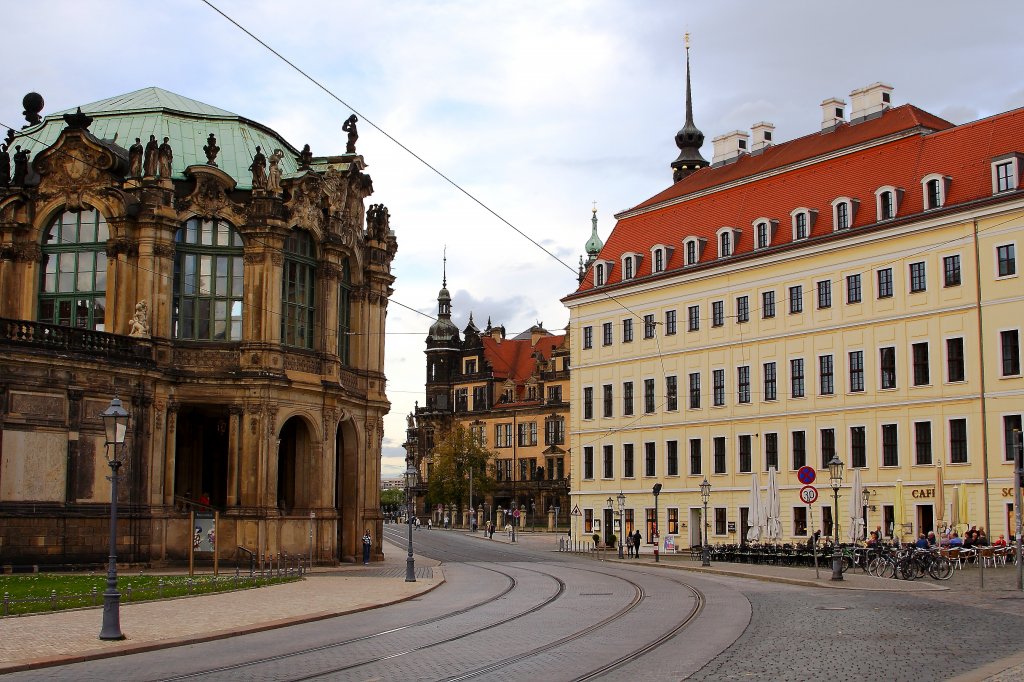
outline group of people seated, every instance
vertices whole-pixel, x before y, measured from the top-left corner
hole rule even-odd
[[[941,547],[959,548],[986,547],[1004,547],[1009,546],[1004,534],[999,534],[996,540],[990,542],[984,528],[972,526],[969,530],[965,531],[962,538],[954,528],[941,535]],[[927,549],[936,546],[938,541],[935,533],[931,531],[927,533],[920,533],[914,544],[917,548]],[[866,542],[867,547],[875,547],[883,544],[881,527],[877,527],[875,531],[871,532]]]

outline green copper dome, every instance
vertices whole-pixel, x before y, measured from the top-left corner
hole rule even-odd
[[[588,260],[591,261],[595,259],[603,247],[603,242],[598,234],[597,227],[598,220],[596,214],[596,206],[593,210],[592,223],[592,232],[591,236],[587,241],[585,245],[585,250],[588,256]]]
[[[80,106],[82,111],[94,119],[89,128],[90,133],[127,149],[139,138],[144,146],[152,134],[160,143],[166,136],[173,151],[172,179],[185,179],[184,169],[191,165],[208,163],[203,148],[210,133],[215,135],[220,150],[216,160],[217,166],[236,180],[238,189],[251,189],[251,174],[248,169],[259,145],[267,157],[278,147],[286,154],[280,163],[283,177],[296,172],[298,151],[277,133],[263,125],[228,111],[155,87],[150,87]],[[75,112],[76,107],[47,115],[40,124],[16,132],[16,143],[35,154],[53,144],[66,125],[62,114]]]

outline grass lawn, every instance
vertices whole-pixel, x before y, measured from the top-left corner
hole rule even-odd
[[[38,574],[11,576],[0,576],[0,593],[3,597],[2,616],[102,605],[106,585],[106,573],[91,575]],[[296,576],[255,578],[241,576],[237,580],[233,574],[220,576],[204,575],[191,578],[185,575],[135,575],[123,573],[118,576],[118,588],[123,603],[260,587],[299,580]]]

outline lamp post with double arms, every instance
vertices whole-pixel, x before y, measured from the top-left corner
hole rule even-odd
[[[624,522],[625,496],[620,490],[617,500],[619,515],[620,526],[619,530],[618,555],[618,559],[624,559],[623,546],[623,538],[625,531]]]
[[[415,466],[413,457],[410,456],[407,460],[407,466],[404,477],[405,477],[406,497],[408,532],[408,550],[405,582],[416,582],[413,549],[413,536],[414,502],[411,497],[412,489],[417,485],[418,479],[418,471]]]
[[[867,539],[868,535],[868,515],[870,508],[870,502],[871,490],[867,488],[862,488],[862,496],[864,520],[864,538]]]
[[[105,434],[106,457],[111,470],[111,495],[110,520],[109,560],[101,629],[99,636],[100,640],[121,640],[125,638],[120,628],[119,616],[120,594],[117,587],[116,550],[117,530],[117,489],[119,478],[118,472],[125,456],[124,445],[130,415],[123,407],[119,397],[115,394],[109,406],[100,416],[104,424]]]
[[[710,562],[709,547],[707,541],[708,526],[707,511],[710,495],[711,485],[705,475],[704,479],[700,485],[701,495],[703,503],[703,525],[704,531],[702,535],[702,566],[707,567],[711,566]]]
[[[838,458],[838,455],[834,455],[833,459],[828,463],[830,475],[830,482],[834,492],[833,522],[834,538],[833,569],[831,581],[843,581],[842,568],[842,556],[839,545],[838,500],[839,489],[842,483],[844,466],[843,462]]]

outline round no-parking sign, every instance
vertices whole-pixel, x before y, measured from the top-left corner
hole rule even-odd
[[[807,466],[801,466],[797,473],[798,480],[805,485],[810,485],[815,481],[816,475],[814,468]]]
[[[800,489],[799,494],[800,498],[805,504],[810,505],[814,503],[818,496],[817,490],[812,486],[806,485]]]

